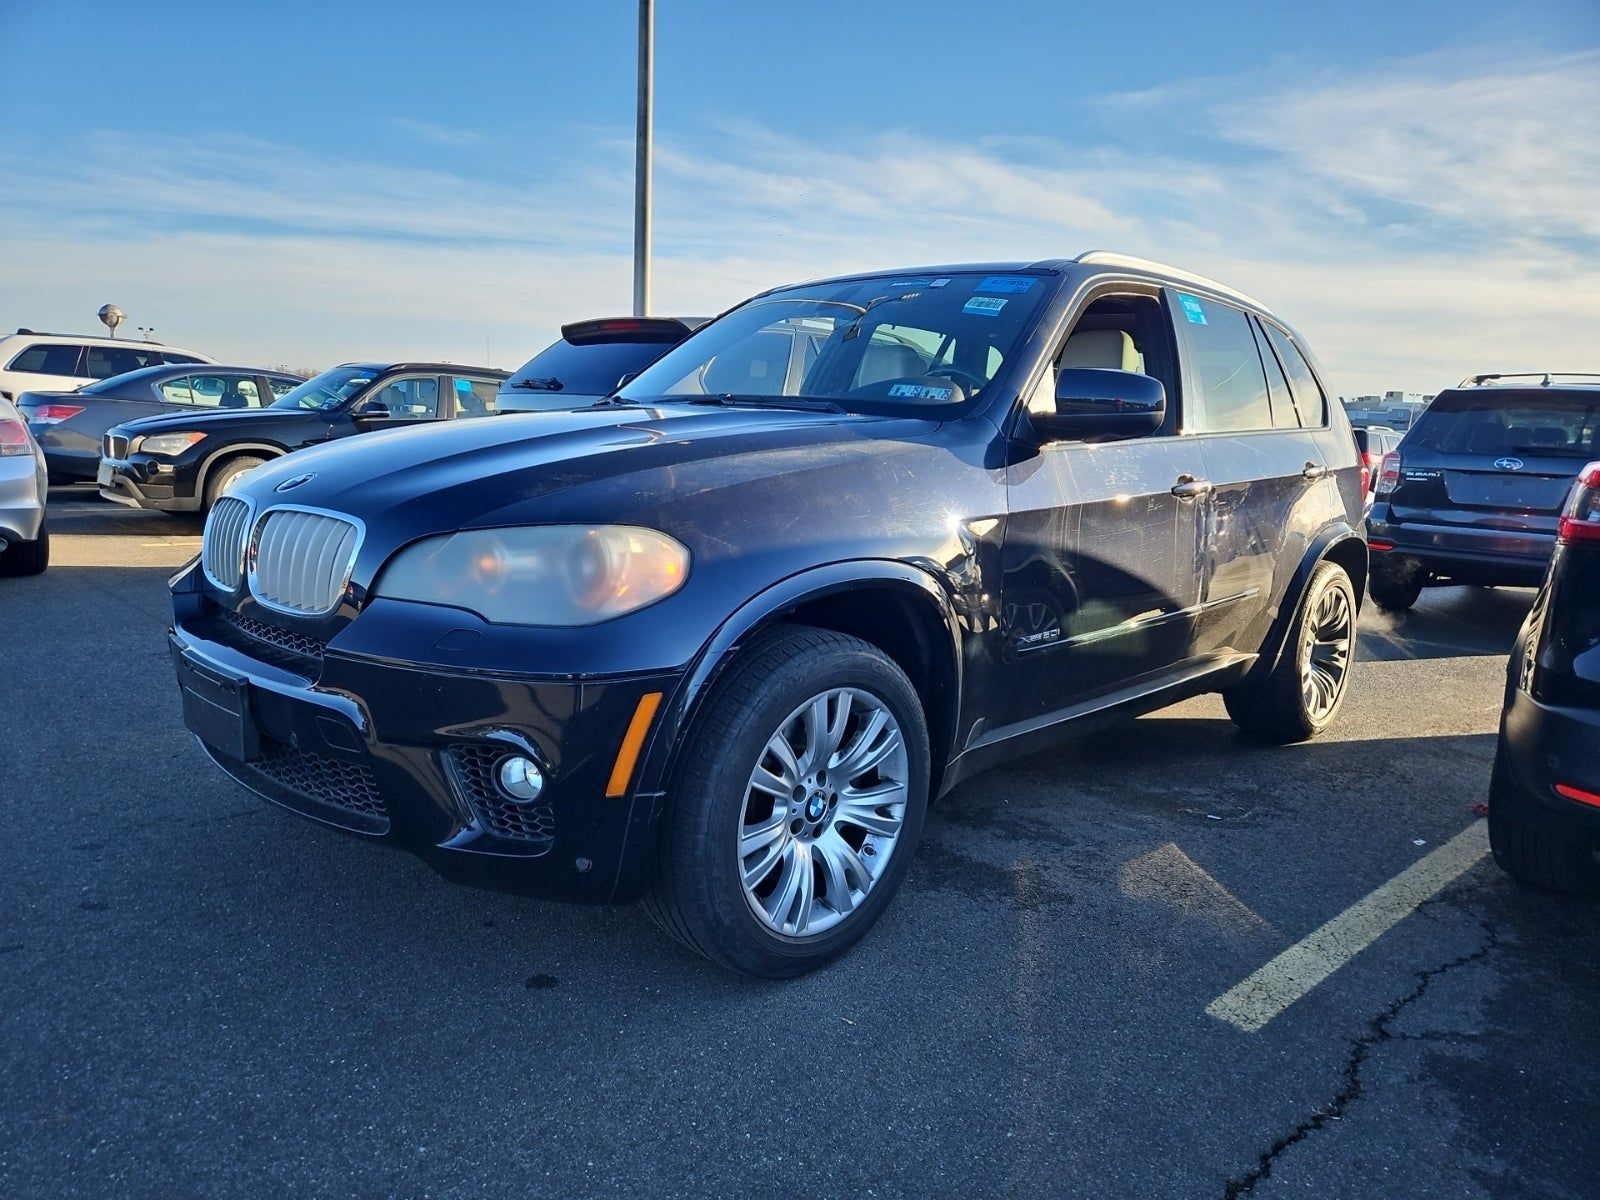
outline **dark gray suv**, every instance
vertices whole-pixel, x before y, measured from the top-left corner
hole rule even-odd
[[[1370,596],[1384,610],[1405,610],[1415,603],[1423,586],[1458,584],[1535,586],[1543,579],[1554,548],[1560,511],[1583,465],[1600,457],[1600,376],[1548,375],[1479,375],[1439,394],[1381,465],[1369,527],[1371,560]]]

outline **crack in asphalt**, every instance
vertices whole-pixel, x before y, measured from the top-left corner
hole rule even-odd
[[[1483,943],[1476,950],[1417,973],[1415,986],[1368,1021],[1366,1032],[1352,1041],[1343,1073],[1343,1084],[1332,1100],[1277,1140],[1263,1153],[1251,1170],[1228,1181],[1223,1194],[1224,1200],[1236,1200],[1253,1192],[1257,1185],[1270,1176],[1275,1162],[1285,1151],[1342,1117],[1349,1106],[1362,1098],[1364,1091],[1362,1072],[1375,1047],[1390,1041],[1419,1040],[1422,1035],[1394,1034],[1389,1026],[1402,1011],[1422,997],[1436,979],[1445,974],[1481,961],[1498,948],[1500,939],[1486,919],[1478,914],[1472,914],[1483,934]],[[1448,900],[1442,896],[1424,902],[1418,909]],[[1461,899],[1465,893],[1447,899]]]

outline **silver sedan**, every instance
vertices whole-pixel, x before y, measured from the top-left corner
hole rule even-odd
[[[47,489],[47,472],[43,454],[12,402],[0,397],[0,576],[34,575],[45,571],[49,558],[49,542],[45,516]]]

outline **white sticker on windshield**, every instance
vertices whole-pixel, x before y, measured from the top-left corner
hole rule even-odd
[[[899,383],[891,386],[888,391],[888,397],[943,402],[948,401],[953,394],[952,389],[926,385]]]
[[[974,296],[965,303],[962,311],[969,314],[990,317],[996,317],[1007,303],[1007,299],[987,296]]]

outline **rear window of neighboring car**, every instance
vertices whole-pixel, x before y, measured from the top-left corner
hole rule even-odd
[[[155,350],[91,345],[86,350],[84,373],[96,379],[106,378],[153,365],[161,365],[162,357],[160,352]]]
[[[205,361],[193,355],[169,351],[161,351],[159,356],[164,363],[174,365],[181,365],[198,364]]]
[[[1540,455],[1590,460],[1600,456],[1600,393],[1519,393],[1511,395],[1485,388],[1481,391],[1441,393],[1421,415],[1406,440],[1409,446],[1451,454],[1498,456],[1508,454]]]
[[[637,373],[661,356],[671,346],[661,342],[603,342],[574,345],[562,339],[547,348],[514,373],[500,387],[501,396],[515,399],[517,408],[570,406],[573,398],[603,397],[612,393],[626,376]]]
[[[71,344],[36,344],[23,349],[7,365],[7,369],[22,372],[60,376],[78,376],[82,374],[79,365],[84,346]]]

